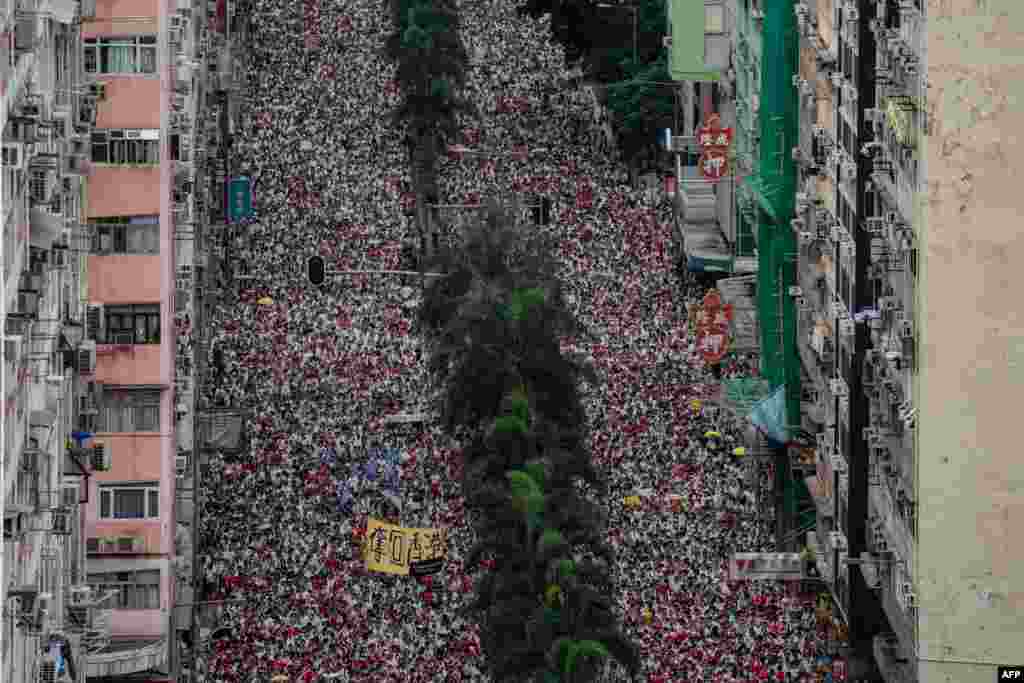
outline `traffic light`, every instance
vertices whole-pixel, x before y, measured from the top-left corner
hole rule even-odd
[[[316,286],[322,285],[325,279],[325,267],[323,258],[319,256],[311,256],[308,260],[308,276],[310,283]]]

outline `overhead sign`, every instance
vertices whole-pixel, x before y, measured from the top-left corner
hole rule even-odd
[[[446,531],[442,529],[420,528],[407,528],[370,518],[368,521],[364,554],[367,570],[394,575],[409,575],[412,567],[418,573],[434,573],[432,568],[445,559],[447,546]]]
[[[798,581],[804,579],[803,562],[800,553],[735,553],[730,563],[730,580],[736,581],[753,580],[767,580]]]

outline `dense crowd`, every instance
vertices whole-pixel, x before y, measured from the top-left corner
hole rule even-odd
[[[215,453],[204,488],[200,543],[209,559],[202,568],[208,598],[229,598],[219,617],[226,636],[215,641],[204,670],[208,681],[290,680],[485,681],[476,625],[459,614],[481,569],[461,564],[473,538],[459,490],[459,444],[429,424],[390,427],[385,416],[427,410],[429,384],[413,322],[419,285],[394,276],[344,275],[317,289],[304,280],[305,259],[319,253],[333,270],[395,269],[403,240],[416,232],[407,215],[410,181],[403,137],[386,116],[399,99],[392,66],[379,55],[391,27],[379,0],[295,4],[266,0],[251,8],[250,87],[243,95],[244,129],[235,144],[236,162],[255,179],[255,215],[238,228],[231,247],[235,278],[213,313],[209,381],[202,387],[202,407],[245,407],[251,411],[249,448],[240,454]],[[745,483],[747,462],[733,453],[740,444],[740,424],[705,401],[715,381],[703,367],[689,333],[670,248],[671,206],[630,187],[625,169],[610,157],[605,127],[584,90],[567,86],[561,50],[549,41],[546,21],[523,20],[506,0],[460,2],[465,42],[473,63],[467,88],[483,119],[464,122],[462,145],[489,156],[452,155],[439,167],[443,203],[474,203],[495,190],[552,198],[555,207],[548,227],[558,237],[570,304],[592,334],[563,342],[565,348],[592,357],[603,383],[584,387],[594,461],[610,481],[609,536],[617,551],[616,581],[627,634],[641,644],[649,681],[804,680],[821,646],[813,614],[779,585],[729,583],[726,560],[735,551],[771,550],[771,536]],[[368,573],[358,550],[370,515],[447,531],[447,560],[441,573],[420,579]],[[724,376],[750,375],[755,358],[729,357]]]

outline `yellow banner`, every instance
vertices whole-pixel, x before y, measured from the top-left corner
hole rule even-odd
[[[370,518],[368,521],[364,554],[367,570],[396,575],[408,575],[410,571],[410,564],[415,562],[445,558],[447,541],[445,529],[417,528],[407,528]]]

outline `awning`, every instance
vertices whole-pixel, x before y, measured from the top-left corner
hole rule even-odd
[[[37,208],[32,208],[30,214],[30,242],[32,246],[49,250],[57,239],[61,236],[63,229],[63,217]]]
[[[687,269],[693,272],[717,272],[728,273],[732,272],[733,258],[732,250],[726,242],[716,224],[708,226],[684,225],[684,249],[687,259]]]
[[[72,24],[75,18],[76,8],[78,4],[77,0],[50,0],[50,8],[53,14],[53,19],[59,23],[66,24]]]
[[[166,669],[167,647],[166,639],[160,639],[143,643],[137,641],[121,644],[114,640],[101,652],[87,654],[87,674],[88,678],[121,676],[155,670],[162,670]]]
[[[30,415],[30,419],[29,423],[31,427],[49,428],[53,425],[55,418],[55,413],[48,410],[33,410]]]
[[[756,275],[747,275],[746,276],[726,278],[718,281],[717,286],[721,294],[723,303],[732,305],[733,311],[733,316],[731,328],[735,350],[742,352],[759,350],[759,332],[756,297]]]

